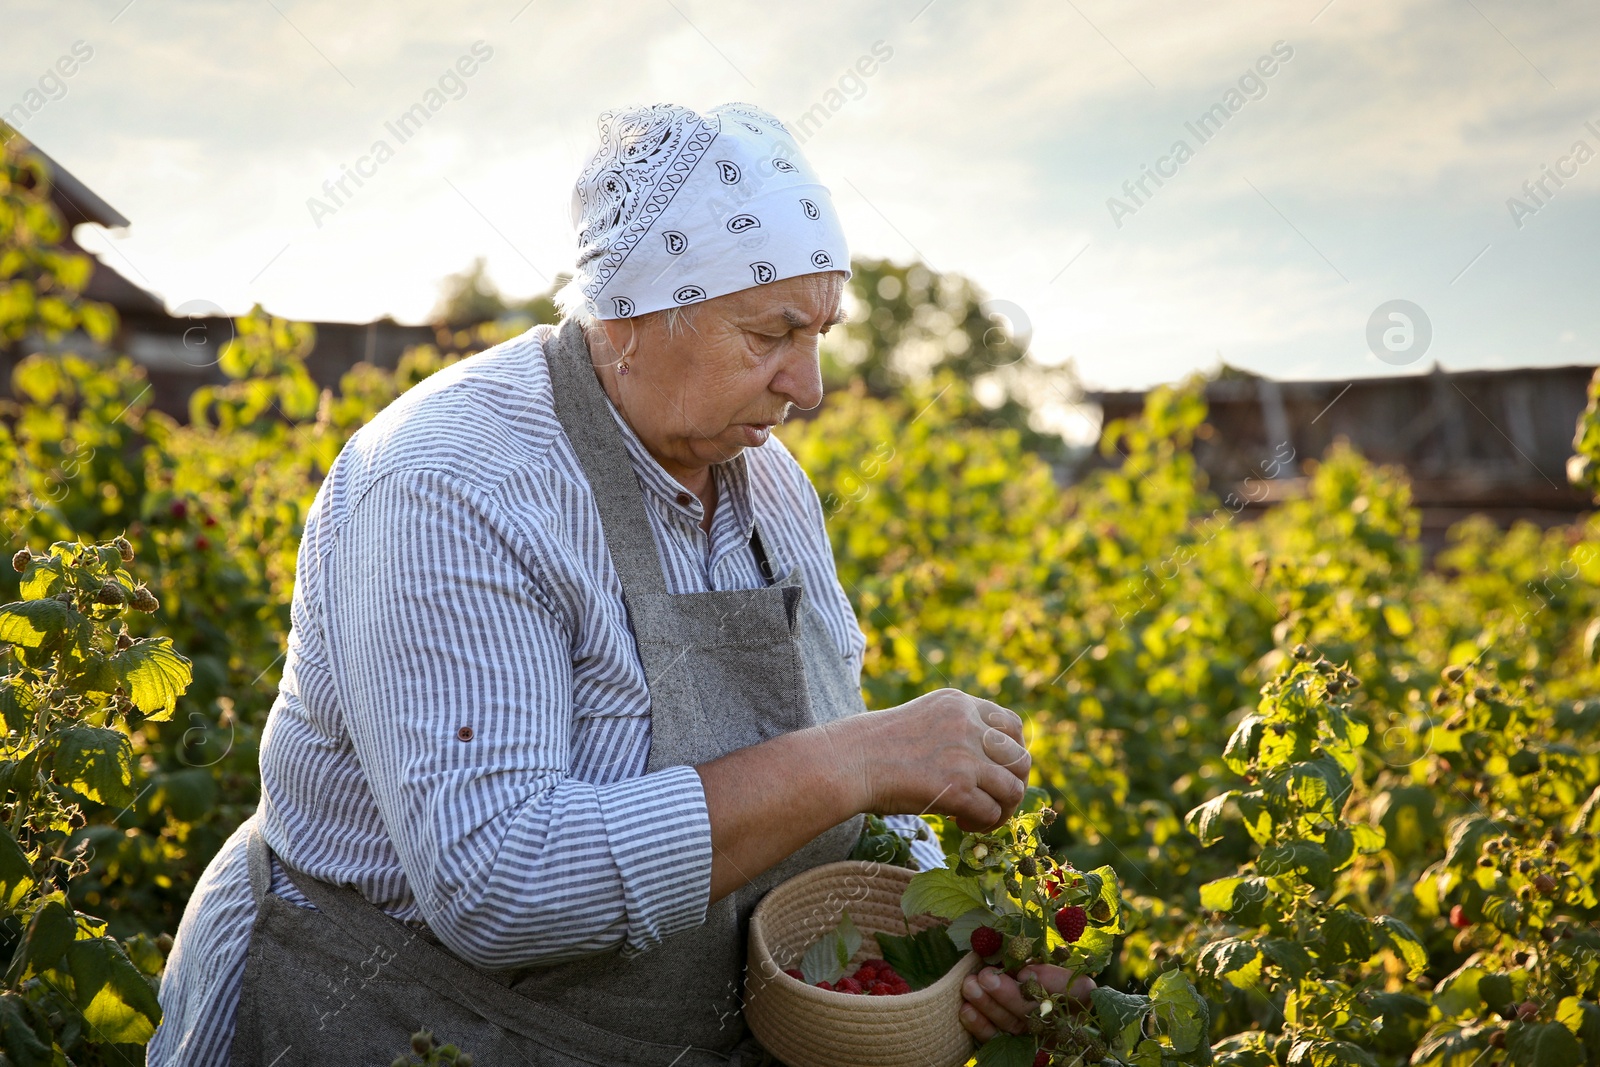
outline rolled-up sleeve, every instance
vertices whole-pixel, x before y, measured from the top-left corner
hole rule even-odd
[[[601,785],[571,777],[573,664],[571,637],[540,585],[532,547],[494,501],[443,471],[409,470],[384,475],[373,481],[336,535],[323,572],[328,647],[349,735],[421,911],[438,938],[472,965],[487,969],[519,967],[618,948],[628,957],[704,920],[710,888],[710,826],[701,779],[693,767],[676,767]]]

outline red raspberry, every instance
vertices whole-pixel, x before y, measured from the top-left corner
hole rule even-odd
[[[1043,1049],[1037,1052],[1033,1062],[1033,1067],[1049,1067],[1050,1061],[1050,1057],[1048,1052]]]
[[[880,976],[880,970],[874,965],[872,961],[867,961],[860,966],[852,977],[864,983],[874,981]]]
[[[205,526],[211,527],[216,525],[216,519],[208,514],[205,514],[202,521]]]
[[[1057,912],[1055,919],[1055,924],[1063,939],[1069,943],[1074,943],[1082,936],[1087,924],[1087,913],[1083,907],[1076,905],[1070,905]]]
[[[1046,876],[1043,882],[1048,898],[1053,899],[1059,896],[1062,886],[1059,876],[1052,874]]]
[[[793,968],[784,969],[785,974],[800,981],[804,981],[804,975],[799,969]]]
[[[835,991],[843,993],[860,994],[864,992],[862,985],[856,978],[850,977],[845,977],[840,979],[835,987]]]
[[[1459,929],[1466,929],[1474,924],[1466,914],[1463,907],[1459,904],[1452,907],[1449,920],[1452,926]]]
[[[831,991],[834,991],[834,986],[828,981],[821,981],[817,983],[815,987]]]
[[[873,996],[882,996],[893,995],[893,992],[887,985],[879,983],[874,985],[869,994]]]
[[[195,547],[200,550],[207,550],[210,546],[210,540],[202,534],[195,539]]]
[[[971,945],[973,950],[982,957],[992,956],[1000,952],[1003,944],[1002,935],[996,930],[988,926],[981,926],[974,930],[971,936]]]
[[[185,501],[181,500],[174,500],[170,507],[170,513],[173,518],[181,521],[186,517],[187,511],[187,505]]]

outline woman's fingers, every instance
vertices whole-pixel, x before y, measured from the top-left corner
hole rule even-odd
[[[1021,995],[1017,982],[996,968],[985,968],[967,977],[962,985],[966,1007],[973,1009],[977,1016],[993,1030],[1022,1034],[1026,1028],[1022,1020],[1029,1009],[1028,1002]],[[967,1021],[968,1015],[963,1012],[963,1023]],[[969,1024],[968,1030],[977,1033]]]
[[[981,720],[988,726],[1004,733],[1021,746],[1025,746],[1022,719],[1014,712],[991,701],[979,699],[978,703]]]
[[[1048,964],[1037,964],[1023,968],[1018,972],[1017,979],[1024,983],[1030,978],[1037,978],[1043,988],[1052,995],[1065,993],[1072,1000],[1087,1004],[1096,983],[1088,976],[1078,976],[1071,970]]]
[[[1008,735],[997,730],[990,730],[985,733],[983,740],[984,753],[992,763],[1010,770],[1016,777],[1025,781],[1031,766],[1031,758],[1026,749]]]

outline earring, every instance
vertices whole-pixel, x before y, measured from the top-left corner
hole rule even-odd
[[[616,370],[619,375],[625,375],[629,373],[630,369],[630,365],[626,358],[617,361]]]

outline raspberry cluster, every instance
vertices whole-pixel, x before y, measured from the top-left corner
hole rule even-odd
[[[841,977],[835,982],[822,981],[815,984],[818,988],[843,993],[878,996],[903,994],[911,992],[911,987],[886,961],[879,959],[870,959],[863,962],[852,974]],[[789,968],[784,973],[804,982],[803,973],[797,969]]]

